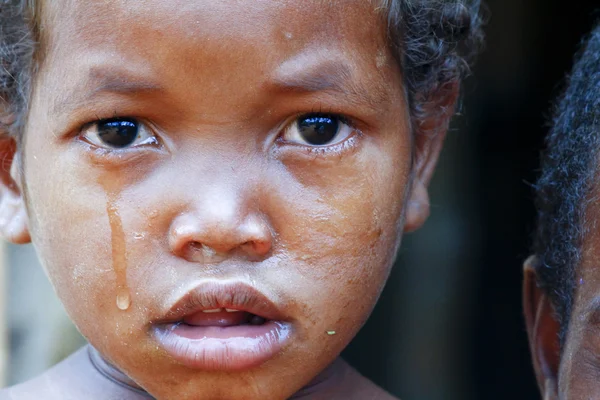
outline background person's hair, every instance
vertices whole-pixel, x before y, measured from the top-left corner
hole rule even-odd
[[[537,255],[539,263],[537,267],[538,283],[550,296],[561,324],[561,344],[564,340],[572,307],[575,284],[576,269],[581,259],[582,246],[586,227],[586,205],[590,199],[591,192],[598,167],[597,155],[600,144],[600,25],[594,30],[576,57],[576,61],[572,72],[567,81],[567,87],[555,110],[551,129],[546,139],[546,148],[542,157],[541,174],[535,188],[536,193],[537,223],[533,244],[533,253]]]
[[[430,103],[440,96],[440,91],[451,89],[447,86],[457,81],[469,72],[469,60],[477,51],[482,38],[479,0],[380,0],[388,18],[390,42],[402,68],[413,122],[417,123],[436,106]],[[19,138],[26,120],[31,83],[35,76],[36,66],[36,52],[39,46],[39,0],[0,0],[0,96],[3,101],[4,115],[0,120],[0,130]]]

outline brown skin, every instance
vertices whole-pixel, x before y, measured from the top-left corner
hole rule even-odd
[[[558,338],[560,327],[555,317],[554,308],[545,292],[537,286],[535,267],[536,259],[534,255],[524,263],[524,276],[523,301],[526,323],[529,335],[529,341],[534,369],[540,390],[544,399],[558,399],[556,395],[560,348]]]
[[[3,181],[0,228],[4,236],[17,243],[32,240],[58,294],[76,325],[99,352],[154,396],[161,399],[282,399],[290,397],[333,362],[367,319],[386,281],[403,232],[419,228],[430,210],[427,189],[457,93],[451,89],[441,113],[424,122],[422,129],[436,129],[439,135],[423,135],[413,141],[401,74],[386,41],[384,18],[369,1],[251,1],[56,1],[43,9],[45,56],[35,83],[24,143]],[[198,371],[180,365],[159,348],[149,332],[151,320],[161,317],[180,285],[208,278],[217,280],[244,279],[277,300],[278,307],[293,320],[292,340],[278,356],[255,368],[234,373]],[[83,138],[82,127],[98,118],[134,117],[145,123],[160,144],[121,151],[104,151]],[[321,110],[342,115],[353,122],[352,135],[338,144],[318,149],[282,140],[282,133],[299,115]],[[383,391],[344,367],[334,389],[321,396],[329,398],[388,398]],[[114,250],[126,259],[125,281],[132,303],[124,312],[115,303],[123,284],[113,266]],[[192,243],[202,243],[220,252],[219,262],[201,262],[188,251]],[[107,203],[118,210],[125,238],[111,236]],[[7,141],[3,152],[10,160],[13,150]],[[138,82],[124,90],[122,82]],[[317,392],[304,398],[320,398]]]
[[[565,342],[561,352],[558,337],[561,328],[556,317],[554,306],[547,294],[536,285],[535,257],[531,257],[525,262],[524,291],[524,307],[534,367],[543,398],[549,400],[584,400],[600,398],[600,355],[599,349],[600,315],[599,299],[600,287],[600,272],[597,267],[600,254],[600,232],[596,229],[589,229],[582,245],[582,258],[577,268],[576,281],[577,285],[574,291],[574,301]],[[597,202],[589,202],[586,212],[586,223],[590,226],[596,226],[600,220],[600,208]]]

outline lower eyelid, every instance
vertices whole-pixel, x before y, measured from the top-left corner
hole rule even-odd
[[[140,162],[151,162],[165,152],[159,147],[149,146],[145,146],[145,151],[138,151],[141,149],[121,149],[116,151],[97,146],[83,140],[79,140],[80,144],[85,147],[84,154],[89,159],[92,164],[96,164],[100,167],[121,166],[124,164],[130,164]]]
[[[341,156],[354,151],[360,146],[360,142],[363,135],[361,131],[353,128],[353,131],[347,138],[342,141],[332,145],[316,146],[311,146],[288,142],[282,140],[276,151],[276,155],[283,157],[291,156],[295,154],[301,156],[307,156],[312,158],[316,157]]]

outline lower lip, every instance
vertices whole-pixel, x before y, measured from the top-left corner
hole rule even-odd
[[[154,328],[154,333],[159,342],[169,355],[179,362],[188,367],[196,369],[219,371],[236,371],[250,369],[259,365],[269,360],[282,350],[290,335],[291,328],[288,324],[276,321],[269,321],[261,325],[246,325],[222,327],[212,326],[195,326],[178,323],[161,325]]]

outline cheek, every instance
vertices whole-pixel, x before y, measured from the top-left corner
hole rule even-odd
[[[586,326],[585,317],[578,317],[578,321],[572,318],[564,348],[561,353],[558,384],[559,388],[560,398],[580,400],[578,399],[593,399],[600,397],[600,346],[599,333],[597,327]],[[578,309],[572,316],[579,316]]]
[[[352,336],[369,314],[382,289],[391,267],[400,238],[404,194],[409,181],[410,153],[401,146],[402,135],[398,135],[383,151],[378,143],[367,138],[360,150],[342,157],[331,164],[316,160],[311,163],[289,163],[279,182],[286,182],[285,187],[273,187],[270,192],[278,194],[271,197],[271,216],[285,255],[297,267],[286,273],[288,281],[294,282],[300,302],[307,305],[306,313],[313,323],[326,323],[333,330],[344,327]]]
[[[51,153],[29,148],[26,152],[26,179],[28,190],[28,209],[33,242],[43,266],[68,313],[86,337],[93,337],[108,329],[123,335],[129,329],[125,324],[116,329],[118,317],[117,296],[117,280],[112,261],[111,230],[107,213],[107,197],[97,183],[94,171],[88,168],[74,168],[68,152],[60,154],[61,157],[54,157]]]

